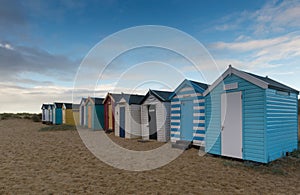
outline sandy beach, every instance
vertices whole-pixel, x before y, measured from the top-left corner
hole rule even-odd
[[[198,150],[194,148],[186,151],[175,160],[163,167],[151,171],[135,172],[117,169],[102,162],[93,155],[84,145],[76,131],[52,131],[42,132],[38,130],[45,125],[22,119],[0,120],[0,194],[116,194],[205,194],[209,193],[218,194],[235,194],[246,193],[265,194],[269,193],[284,194],[300,194],[300,159],[290,157],[278,160],[268,165],[257,165],[240,161],[208,155],[202,157],[198,157]],[[147,150],[159,147],[162,143],[154,142],[141,143],[136,140],[126,140],[115,137],[111,133],[109,137],[115,142],[127,148],[134,150]]]

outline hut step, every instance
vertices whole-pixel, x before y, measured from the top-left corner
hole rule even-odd
[[[190,148],[192,144],[192,141],[181,140],[177,140],[176,143],[172,143],[172,148],[178,148],[176,149],[186,150]]]

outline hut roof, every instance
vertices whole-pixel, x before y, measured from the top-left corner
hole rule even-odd
[[[182,87],[187,85],[197,89],[202,92],[203,92],[210,86],[207,84],[196,81],[185,79],[174,91],[174,93],[168,98],[171,99],[179,92],[179,89],[180,91]]]
[[[72,103],[64,103],[66,109],[72,109]]]
[[[49,105],[50,104],[42,104],[41,110],[42,109],[48,109]]]
[[[191,82],[196,85],[197,85],[203,89],[205,90],[210,86],[207,84],[203,83],[191,80],[188,80]]]
[[[63,104],[64,103],[61,103],[55,102],[54,105],[56,108],[62,108]]]
[[[85,103],[87,99],[88,98],[82,98],[80,102],[80,106],[83,102],[85,105]]]
[[[119,101],[123,98],[126,100],[129,105],[134,104],[141,104],[141,100],[142,101],[144,97],[143,95],[131,94],[126,94],[122,93],[122,96]]]
[[[145,96],[141,102],[142,103],[151,95],[155,96],[158,99],[163,102],[168,102],[170,101],[170,97],[173,93],[174,92],[167,91],[153,90],[149,89],[148,93]]]
[[[267,83],[268,83],[268,88],[274,89],[276,90],[280,90],[288,92],[300,93],[298,91],[290,87],[276,81],[266,76],[267,77],[263,77],[252,73],[247,72],[243,72],[245,73],[261,80]]]
[[[263,77],[255,74],[242,71],[234,68],[230,65],[229,64],[229,68],[210,86],[208,88],[204,93],[204,95],[206,95],[220,83],[224,79],[229,75],[234,74],[260,87],[264,89],[270,88],[271,89],[279,90],[287,92],[292,92],[298,94],[299,94],[299,91],[296,90],[283,84],[276,81],[267,77]]]
[[[90,98],[94,101],[95,105],[99,105],[104,103],[103,102],[104,98],[98,98],[92,97]]]

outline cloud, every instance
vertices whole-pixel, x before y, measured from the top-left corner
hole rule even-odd
[[[300,23],[298,21],[300,17],[300,2],[295,0],[289,1],[268,1],[264,6],[259,9],[255,11],[245,11],[233,13],[229,15],[225,16],[217,21],[214,29],[220,31],[240,30],[247,31],[256,35],[262,35],[287,32],[292,28],[296,28],[300,27]]]
[[[226,53],[230,53],[232,55],[233,52],[237,57],[235,58],[239,59],[243,58],[246,64],[252,67],[260,67],[264,66],[273,67],[280,66],[284,64],[290,64],[286,61],[294,60],[299,61],[300,53],[299,49],[300,47],[300,32],[290,33],[285,35],[274,38],[268,39],[261,39],[245,41],[223,42],[219,42],[211,44],[210,47],[211,49],[219,51],[226,51]]]
[[[0,47],[10,50],[13,50],[14,49],[10,44],[6,43],[0,43]]]
[[[61,55],[52,54],[42,49],[26,46],[13,46],[8,43],[0,43],[0,69],[2,73],[1,75],[2,79],[20,79],[21,73],[37,73],[43,76],[49,76],[53,77],[58,80],[66,80],[66,78],[72,80],[75,74],[77,67],[79,63],[68,58],[68,57]]]
[[[240,41],[233,42],[229,43],[223,42],[219,42],[211,44],[211,47],[215,49],[226,49],[238,51],[249,51],[257,49],[260,49],[276,45],[283,43],[292,39],[288,36],[280,36],[282,37],[278,37],[270,39],[253,40],[245,41],[240,42]]]

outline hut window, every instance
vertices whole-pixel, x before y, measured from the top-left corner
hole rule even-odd
[[[291,94],[288,92],[277,90],[276,93],[277,95],[281,95],[288,96]]]

